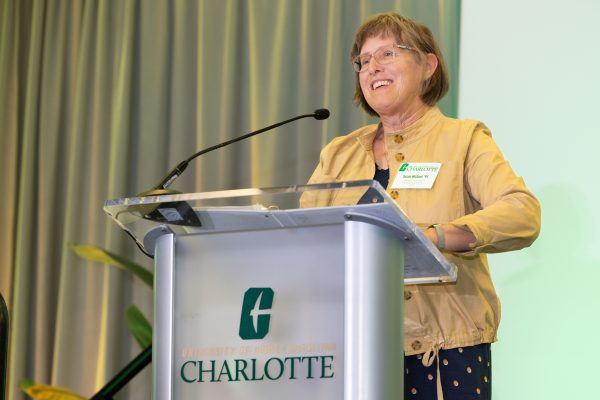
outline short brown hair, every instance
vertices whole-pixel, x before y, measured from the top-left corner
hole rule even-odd
[[[358,56],[365,41],[370,37],[385,36],[394,36],[399,44],[404,44],[412,47],[421,55],[430,53],[435,55],[438,60],[438,65],[433,75],[424,84],[421,95],[423,102],[431,106],[435,105],[447,92],[449,88],[449,82],[447,70],[442,54],[429,28],[412,20],[392,12],[373,15],[366,20],[357,30],[350,54],[351,60]],[[371,115],[378,115],[368,104],[362,92],[360,85],[358,71],[355,76],[356,80],[354,99],[355,103],[360,106]]]

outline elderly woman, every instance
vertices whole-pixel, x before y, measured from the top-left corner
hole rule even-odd
[[[337,137],[323,149],[320,162],[309,183],[369,179],[376,179],[412,220],[424,229],[426,235],[458,269],[458,279],[454,284],[416,285],[405,287],[405,399],[489,399],[491,395],[491,368],[490,343],[495,342],[500,316],[500,305],[491,280],[486,254],[520,249],[530,245],[538,235],[540,227],[540,204],[503,157],[486,126],[482,122],[447,118],[435,105],[448,91],[448,78],[442,55],[429,29],[396,13],[384,13],[368,18],[358,30],[351,51],[352,64],[356,73],[355,101],[369,113],[379,118],[379,123],[363,127],[345,136]],[[408,165],[439,165],[434,182],[414,188],[406,183],[397,172]]]

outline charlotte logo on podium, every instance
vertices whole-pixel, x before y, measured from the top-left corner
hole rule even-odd
[[[262,339],[268,334],[270,323],[270,311],[273,305],[274,291],[270,288],[249,288],[244,295],[240,321],[239,336],[244,340]]]
[[[224,347],[227,351],[221,354],[218,353],[219,348],[215,348],[215,356],[211,358],[210,349],[198,348],[201,354],[188,356],[184,355],[179,370],[179,376],[182,383],[191,384],[268,381],[293,380],[333,379],[335,375],[335,354],[328,354],[324,352],[333,350],[320,349],[318,344],[308,344],[309,347],[315,346],[314,350],[286,343],[278,343],[278,348],[284,349],[280,352],[261,351],[261,344],[254,346],[240,346],[239,353],[233,345]],[[242,340],[264,339],[269,332],[271,315],[273,306],[274,292],[272,288],[263,287],[261,288],[249,288],[244,294],[242,305],[239,330],[239,335]],[[247,348],[244,352],[240,351],[242,347]]]

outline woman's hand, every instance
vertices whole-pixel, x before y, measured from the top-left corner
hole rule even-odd
[[[440,226],[443,231],[445,242],[444,250],[454,252],[471,251],[476,243],[476,239],[473,233],[466,227],[462,228],[451,224],[444,224]],[[439,239],[435,228],[431,227],[425,231],[426,237],[432,241],[435,245],[439,247]]]

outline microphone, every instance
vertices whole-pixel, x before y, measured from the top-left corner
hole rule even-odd
[[[330,113],[328,109],[322,108],[324,109],[319,109],[315,110],[314,114],[314,118],[318,120],[322,120],[327,119],[330,115]]]
[[[187,167],[190,161],[202,155],[217,149],[258,134],[275,128],[302,118],[313,117],[318,120],[322,120],[327,119],[330,115],[330,110],[323,108],[315,110],[313,114],[305,114],[291,118],[287,120],[277,123],[228,141],[207,148],[197,152],[180,163],[173,169],[151,190],[143,192],[138,195],[139,197],[156,195],[171,194],[176,192],[168,189],[168,188],[183,172]]]

